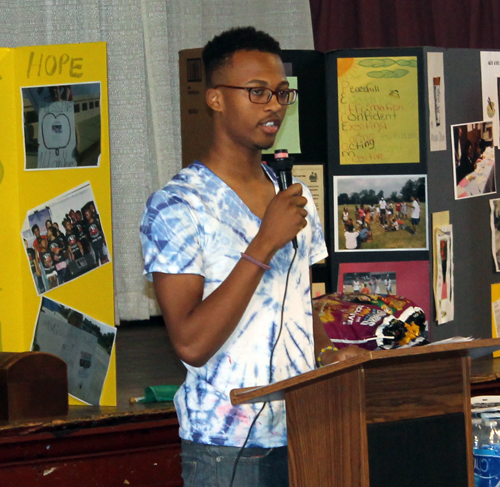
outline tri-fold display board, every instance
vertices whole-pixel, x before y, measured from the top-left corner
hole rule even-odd
[[[68,386],[71,404],[116,405],[114,346],[116,331],[114,321],[109,142],[108,131],[107,62],[105,42],[0,49],[0,174],[1,206],[5,224],[0,236],[3,260],[0,276],[0,350],[14,352],[36,350],[60,356],[68,365]]]
[[[433,341],[457,335],[481,337],[492,336],[492,290],[500,281],[500,202],[497,198],[496,156],[499,144],[499,106],[500,52],[468,49],[417,48],[337,50],[325,54],[313,51],[285,50],[282,55],[287,76],[299,90],[297,106],[286,115],[298,120],[281,130],[274,148],[263,154],[264,161],[272,158],[273,149],[286,149],[288,143],[299,174],[307,174],[308,183],[324,186],[324,228],[330,256],[325,263],[314,266],[313,277],[316,282],[325,282],[327,292],[349,290],[353,275],[371,289],[374,283],[390,279],[392,289],[405,289],[405,297],[413,300],[426,312]],[[199,48],[180,52],[181,113],[184,165],[202,156],[210,137],[210,117],[204,101],[205,83]],[[315,166],[314,171],[303,171],[303,166]],[[493,319],[493,337],[499,336]]]

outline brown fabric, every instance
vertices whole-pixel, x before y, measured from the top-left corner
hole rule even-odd
[[[337,49],[360,48],[428,46],[455,48],[500,49],[500,2],[496,0],[310,0],[315,49],[324,52]]]

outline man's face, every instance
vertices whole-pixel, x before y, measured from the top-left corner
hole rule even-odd
[[[251,102],[247,91],[222,87],[218,89],[221,95],[221,107],[220,114],[221,126],[226,135],[237,145],[242,145],[248,148],[261,150],[270,148],[274,143],[278,131],[285,115],[287,107],[279,104],[275,96],[266,104],[256,104]],[[257,51],[237,51],[232,57],[231,62],[214,73],[214,85],[222,84],[243,87],[256,87],[269,88],[273,90],[288,88],[284,67],[279,56]]]

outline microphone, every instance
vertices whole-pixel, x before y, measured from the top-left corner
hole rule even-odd
[[[268,166],[272,168],[275,173],[277,178],[280,191],[283,191],[289,187],[292,183],[292,175],[293,159],[288,156],[288,150],[284,149],[276,149],[275,152],[273,161],[268,162]],[[292,240],[292,244],[294,249],[298,249],[298,244],[296,236]]]

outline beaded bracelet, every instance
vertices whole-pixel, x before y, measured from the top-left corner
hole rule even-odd
[[[338,349],[334,346],[328,346],[326,347],[321,349],[321,350],[316,360],[318,364],[319,367],[322,367],[322,360],[321,358],[322,354],[328,350],[334,351],[338,351]]]
[[[250,256],[243,252],[241,252],[241,257],[246,260],[258,266],[267,271],[267,270],[271,269],[270,265],[268,265]]]

